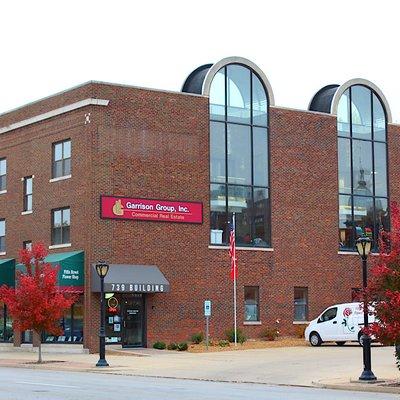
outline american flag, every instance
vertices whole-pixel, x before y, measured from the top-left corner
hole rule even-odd
[[[237,274],[238,270],[237,269],[237,265],[236,261],[237,261],[236,255],[235,236],[235,230],[234,223],[233,223],[230,228],[230,242],[229,253],[231,260],[231,265],[230,276],[232,280],[236,280],[237,278]]]

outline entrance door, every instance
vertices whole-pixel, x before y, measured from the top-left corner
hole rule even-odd
[[[130,294],[123,297],[123,322],[122,343],[123,347],[142,347],[145,345],[144,340],[144,296],[141,294]]]

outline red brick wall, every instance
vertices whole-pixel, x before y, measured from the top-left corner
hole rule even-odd
[[[209,140],[208,100],[200,96],[139,89],[113,85],[89,84],[66,94],[51,98],[0,118],[0,126],[89,97],[109,99],[108,107],[91,106],[33,125],[0,135],[0,157],[6,156],[8,160],[8,193],[0,196],[0,216],[7,219],[7,257],[15,257],[24,240],[42,241],[50,245],[50,212],[52,208],[70,205],[72,247],[63,251],[83,249],[85,253],[86,268],[85,299],[85,344],[92,352],[97,349],[99,297],[90,293],[90,263],[103,258],[111,263],[144,264],[157,265],[171,284],[171,293],[147,295],[147,336],[149,344],[157,340],[175,341],[188,339],[191,334],[204,329],[203,302],[207,298],[213,302],[210,332],[212,337],[220,339],[233,322],[232,299],[232,283],[229,278],[229,250],[209,249]],[[336,118],[329,115],[273,107],[270,113],[270,171],[273,251],[238,250],[238,323],[248,336],[255,337],[278,318],[282,321],[280,330],[285,334],[293,332],[293,292],[295,285],[308,287],[311,319],[331,303],[351,301],[351,288],[362,285],[360,263],[357,256],[338,254],[338,218]],[[204,224],[198,225],[99,219],[99,198],[101,194],[175,200],[202,201],[204,206]],[[51,165],[51,143],[69,137],[72,141],[72,179],[50,183]],[[260,326],[243,326],[244,305],[243,286],[260,286]],[[400,154],[399,126],[389,126],[391,197],[396,200],[400,195],[398,180],[400,171],[394,162]],[[22,176],[35,174],[33,215],[22,216]],[[86,112],[91,112],[91,124],[84,125]]]

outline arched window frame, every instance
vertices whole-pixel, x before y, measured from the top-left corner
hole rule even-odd
[[[210,241],[212,245],[219,244],[224,245],[228,245],[229,236],[230,220],[228,202],[228,194],[229,188],[235,187],[250,188],[251,192],[251,206],[253,211],[256,210],[254,197],[255,189],[265,189],[267,194],[266,205],[264,210],[267,216],[268,232],[264,233],[265,242],[261,244],[255,234],[256,229],[254,214],[252,214],[251,229],[251,243],[242,243],[238,238],[238,231],[237,234],[237,246],[265,247],[271,247],[271,222],[270,199],[270,176],[269,133],[269,106],[274,104],[274,99],[271,87],[266,77],[260,69],[248,60],[236,57],[221,60],[221,61],[211,67],[203,83],[203,94],[210,95],[212,83],[215,76],[222,70],[224,71],[224,87],[225,105],[224,120],[218,119],[213,119],[210,111],[210,140],[211,138],[211,131],[213,122],[224,123],[225,131],[225,182],[213,182],[211,179],[211,142],[210,145],[210,192],[213,185],[220,185],[225,187],[225,227],[223,231],[223,237],[218,240],[213,239],[213,223],[211,218],[210,224],[211,234]],[[227,170],[228,165],[227,140],[227,129],[228,124],[249,126],[251,139],[251,161],[250,165],[251,171],[251,185],[236,185],[228,181]],[[267,124],[260,127],[266,130],[267,142],[267,165],[268,173],[266,186],[256,185],[254,181],[254,142],[254,129],[259,127],[253,120],[253,76],[257,77],[264,90],[267,102],[266,112]],[[250,98],[250,121],[248,124],[235,122],[228,120],[227,83],[228,79],[227,74],[227,68],[231,65],[238,65],[248,70],[251,75],[250,84],[251,95]],[[211,203],[210,208],[212,209]]]
[[[354,199],[356,197],[368,199],[372,199],[373,209],[373,220],[372,236],[374,240],[373,251],[378,251],[378,245],[377,236],[379,232],[377,228],[378,223],[377,218],[377,201],[386,201],[387,216],[384,227],[386,230],[390,229],[389,207],[390,203],[389,194],[389,171],[388,148],[387,126],[391,121],[391,112],[387,100],[379,88],[371,82],[363,79],[354,79],[345,83],[336,91],[331,104],[331,113],[338,116],[338,129],[339,127],[339,117],[338,113],[340,99],[349,90],[349,107],[347,111],[349,119],[349,131],[348,135],[341,135],[339,129],[337,133],[338,139],[338,166],[339,168],[341,158],[339,143],[340,139],[344,139],[350,141],[350,171],[351,189],[350,193],[342,192],[339,185],[339,250],[344,251],[355,251],[355,238],[366,234],[366,229],[362,232],[357,231],[355,218]],[[372,196],[363,196],[355,192],[354,168],[353,161],[354,141],[363,141],[371,143],[372,177]],[[371,134],[371,138],[367,139],[353,136],[353,115],[352,88],[362,86],[370,91]],[[385,151],[386,163],[385,167],[386,177],[386,191],[385,195],[380,194],[376,196],[376,169],[377,165],[375,157],[375,147],[377,143],[385,143]],[[351,198],[351,237],[349,241],[349,245],[344,245],[343,240],[343,230],[340,225],[340,208],[342,204],[341,196],[346,196]],[[381,106],[385,119],[385,140],[376,139],[374,135],[374,95]]]

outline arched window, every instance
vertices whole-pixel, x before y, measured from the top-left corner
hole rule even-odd
[[[377,250],[377,240],[380,229],[389,229],[388,192],[386,114],[381,101],[375,92],[369,87],[357,84],[349,87],[344,91],[339,100],[337,110],[338,152],[339,208],[339,244],[340,250],[353,250],[355,246],[355,240],[361,236],[367,236],[374,240],[374,249]]]
[[[251,246],[266,247],[270,246],[270,211],[268,157],[268,93],[258,75],[249,67],[241,64],[234,63],[223,66],[213,77],[210,88],[210,203],[211,244],[227,244],[229,240],[229,224],[232,220],[232,213],[236,214],[236,241],[238,246]]]

